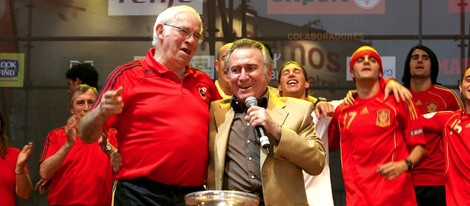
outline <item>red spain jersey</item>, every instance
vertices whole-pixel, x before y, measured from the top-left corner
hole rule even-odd
[[[411,174],[405,173],[392,180],[388,180],[377,172],[379,166],[388,162],[405,160],[409,154],[409,149],[417,145],[425,145],[425,140],[423,135],[418,113],[410,101],[397,103],[394,98],[389,98],[385,103],[383,99],[384,95],[381,90],[377,95],[369,99],[356,99],[353,105],[342,104],[336,108],[329,130],[329,138],[330,148],[334,149],[340,147],[342,164],[342,169],[346,192],[346,202],[348,206],[361,205],[416,205],[416,199]]]
[[[426,118],[421,119],[425,132],[431,131],[435,133],[442,134],[443,138],[446,166],[445,170],[446,184],[446,202],[447,206],[455,206],[470,205],[470,141],[470,114],[467,114],[462,110],[452,112],[448,111],[435,114],[429,114],[425,115]]]
[[[414,180],[415,186],[432,186],[445,185],[444,170],[445,165],[441,134],[425,133],[426,145],[427,150],[426,157],[414,167],[412,173]],[[423,114],[440,111],[450,110],[453,111],[463,109],[463,103],[457,94],[450,89],[439,85],[432,85],[430,88],[422,92],[416,92],[410,91],[413,96],[413,102],[417,109]]]
[[[98,142],[90,144],[84,144],[77,135],[75,143],[63,162],[50,181],[49,189],[47,197],[49,205],[90,205],[102,206],[111,204],[111,196],[113,181],[113,173],[109,158],[101,148]],[[45,160],[53,155],[64,145],[67,140],[65,126],[53,130],[48,134],[40,160],[40,164]],[[115,131],[109,130],[108,137],[111,143],[115,136]]]
[[[211,78],[203,72],[186,65],[186,72],[181,80],[174,72],[157,62],[154,58],[155,49],[151,48],[144,59],[133,61],[118,67],[110,73],[97,101],[95,102],[94,107],[98,105],[104,92],[117,89],[122,86],[123,90],[121,97],[124,104],[122,113],[109,117],[103,129],[112,128],[117,129],[117,139],[119,147],[119,152],[122,156],[123,163],[116,175],[116,179],[127,179],[146,178],[164,184],[182,186],[200,186],[204,184],[207,171],[208,143],[209,103],[220,98],[217,88]]]

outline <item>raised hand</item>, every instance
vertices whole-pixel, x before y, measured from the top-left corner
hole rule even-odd
[[[75,115],[72,115],[67,121],[66,129],[65,129],[67,137],[67,143],[71,145],[74,145],[78,131],[79,117]]]
[[[119,87],[117,90],[111,91],[106,91],[103,95],[101,101],[100,100],[99,111],[100,115],[105,117],[106,118],[114,114],[117,114],[122,112],[123,104],[121,95],[123,91],[123,87]]]
[[[16,168],[15,172],[18,174],[26,172],[24,170],[24,168],[26,163],[29,159],[30,158],[32,153],[33,144],[34,143],[30,142],[24,146],[18,156],[17,162],[16,164]]]

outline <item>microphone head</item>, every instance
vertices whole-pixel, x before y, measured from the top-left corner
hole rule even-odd
[[[257,104],[257,100],[254,96],[250,96],[246,98],[245,103],[246,107],[248,108],[252,106],[256,106]]]

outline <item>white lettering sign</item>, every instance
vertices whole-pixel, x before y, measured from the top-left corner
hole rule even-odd
[[[108,15],[111,16],[155,16],[162,12],[166,8],[177,5],[187,5],[193,7],[199,14],[203,14],[203,0],[108,0]]]

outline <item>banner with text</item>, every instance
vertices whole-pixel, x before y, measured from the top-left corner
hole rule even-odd
[[[385,0],[329,0],[324,1],[306,0],[299,0],[295,1],[289,0],[268,0],[267,6],[267,10],[268,14],[385,14]]]
[[[202,15],[203,11],[203,0],[151,0],[147,1],[141,0],[108,0],[108,15],[111,16],[155,16],[162,12],[166,8],[177,5],[187,5],[193,7],[198,13]]]

